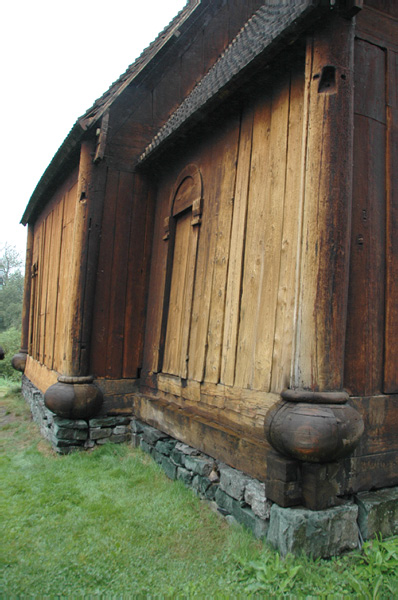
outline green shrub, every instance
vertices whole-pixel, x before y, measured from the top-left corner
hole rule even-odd
[[[20,381],[21,377],[20,373],[14,370],[11,364],[11,360],[14,354],[18,352],[20,347],[21,331],[14,327],[12,327],[0,333],[0,345],[3,347],[5,354],[4,360],[0,361],[0,377],[14,381]]]

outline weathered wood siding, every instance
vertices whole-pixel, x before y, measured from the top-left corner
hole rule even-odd
[[[70,308],[68,301],[68,287],[71,275],[70,270],[71,251],[76,200],[77,182],[78,173],[76,169],[54,195],[44,211],[34,225],[30,322],[29,330],[29,354],[36,360],[50,369],[63,373],[65,341],[67,334],[66,327],[68,312]]]
[[[137,377],[141,368],[145,322],[145,308],[148,265],[153,224],[153,202],[142,181],[134,172],[139,156],[166,120],[214,63],[240,29],[261,4],[261,0],[238,2],[234,0],[215,0],[198,6],[195,12],[196,18],[191,24],[192,31],[173,39],[148,74],[144,72],[113,104],[109,116],[109,129],[105,159],[108,166],[97,282],[97,289],[94,309],[91,346],[91,371],[95,376],[116,379]]]
[[[277,392],[289,384],[291,367],[294,325],[296,262],[300,218],[298,212],[301,180],[302,132],[304,85],[304,69],[295,69],[280,77],[256,100],[246,105],[242,113],[222,124],[199,145],[170,166],[159,185],[157,199],[148,305],[145,352],[143,369],[145,373],[164,373],[157,378],[159,388],[181,396],[202,399],[208,394],[208,401],[217,404],[218,397],[233,396],[232,388],[257,391],[261,393]],[[200,169],[203,180],[203,210],[195,263],[195,276],[192,282],[192,308],[190,316],[188,352],[170,361],[171,353],[186,347],[178,336],[187,334],[183,327],[174,328],[173,337],[164,334],[165,313],[175,321],[181,303],[176,294],[168,292],[167,267],[168,241],[164,240],[164,220],[170,213],[173,199],[171,192],[180,172],[189,163],[194,163]],[[174,249],[173,279],[190,259],[188,251],[182,255],[179,240]],[[250,406],[250,393],[241,393],[240,398],[247,396],[246,405]],[[162,361],[162,353],[166,343],[166,361]],[[187,293],[182,282],[180,294]]]
[[[106,184],[102,228],[102,236],[99,254],[91,346],[91,371],[97,375],[114,379],[136,378],[141,364],[143,327],[145,315],[145,294],[150,248],[149,244],[152,227],[152,209],[150,196],[145,192],[145,187],[140,178],[129,173],[108,169]],[[132,202],[135,195],[136,201]]]
[[[350,276],[345,366],[345,387],[354,395],[370,396],[382,393],[398,393],[398,356],[396,345],[398,330],[398,247],[397,241],[398,207],[397,180],[398,169],[397,160],[398,129],[397,100],[398,63],[397,26],[396,22],[379,13],[365,9],[358,18],[357,37],[355,44],[355,92],[354,181]]]

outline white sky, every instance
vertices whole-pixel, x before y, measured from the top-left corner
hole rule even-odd
[[[66,0],[3,0],[0,10],[0,54],[2,58],[0,102],[1,133],[0,156],[1,175],[0,220],[0,248],[6,243],[15,244],[24,258],[26,239],[26,228],[19,224],[26,205],[42,174],[78,117],[88,109],[126,69],[178,12],[186,4],[186,0]]]

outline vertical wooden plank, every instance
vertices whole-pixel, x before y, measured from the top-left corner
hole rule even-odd
[[[34,228],[32,224],[28,224],[28,230],[26,248],[25,268],[22,316],[21,339],[20,353],[27,354],[29,351],[29,328],[32,287],[32,268],[33,254],[34,232]]]
[[[304,102],[304,73],[298,68],[292,71],[290,94],[287,159],[286,166],[286,182],[284,198],[284,210],[280,268],[272,365],[271,391],[280,392],[285,388],[290,387],[290,378],[293,354],[295,296],[295,289],[297,258],[297,247],[300,230],[299,199],[302,182],[302,158]]]
[[[127,277],[127,263],[132,197],[133,174],[120,172],[116,207],[114,231],[112,266],[110,274],[109,320],[106,350],[107,361],[106,366],[106,372],[109,377],[120,378],[122,373],[123,357],[123,344]]]
[[[182,326],[181,335],[180,368],[180,374],[181,378],[186,379],[188,374],[189,348],[189,344],[192,310],[192,306],[196,268],[196,264],[198,241],[200,230],[199,226],[191,224],[191,230],[188,242],[187,253],[187,265],[185,277],[185,296],[183,304]]]
[[[387,241],[386,280],[385,348],[384,389],[384,393],[398,393],[398,353],[397,349],[398,329],[398,53],[387,51],[387,169],[386,173],[387,191],[387,218],[386,237]]]
[[[353,53],[354,31],[353,22],[333,14],[313,32],[312,42],[308,39],[307,54],[312,58],[306,73],[306,83],[309,89],[308,125],[306,125],[307,144],[303,196],[303,228],[299,260],[299,282],[292,387],[317,391],[341,390],[343,385],[345,330],[349,273],[349,257],[352,190],[353,116]]]
[[[47,353],[46,344],[47,336],[52,334],[47,331],[47,322],[48,312],[51,302],[49,295],[50,267],[51,242],[52,238],[53,220],[53,212],[52,210],[45,220],[44,239],[43,255],[44,269],[42,300],[41,312],[42,318],[40,339],[40,362],[48,367],[47,360]]]
[[[260,309],[261,287],[261,282],[264,276],[264,231],[265,207],[268,199],[265,192],[268,184],[270,153],[271,112],[272,106],[271,97],[267,95],[261,99],[255,107],[253,129],[252,154],[250,176],[247,222],[240,316],[236,362],[235,386],[243,388],[251,387],[253,378],[254,354],[258,314]]]
[[[63,203],[61,241],[61,252],[59,266],[58,297],[55,325],[54,355],[53,364],[56,371],[63,373],[64,358],[65,350],[65,336],[68,334],[66,325],[69,307],[69,294],[68,294],[70,278],[71,258],[71,247],[73,235],[73,227],[77,189],[77,172],[76,179],[64,196]]]
[[[290,75],[281,78],[273,90],[270,144],[270,154],[268,195],[265,199],[264,215],[262,271],[261,291],[257,311],[258,317],[256,327],[256,331],[252,385],[254,389],[269,391],[270,387],[275,326],[281,255],[282,230],[284,217],[284,203],[286,179],[287,145],[290,81]]]
[[[100,246],[98,266],[96,303],[94,308],[91,361],[91,369],[94,375],[99,376],[106,376],[107,354],[108,328],[109,322],[109,310],[111,294],[111,287],[110,283],[112,270],[117,198],[119,179],[119,172],[109,168],[107,176],[102,227],[102,234]]]
[[[223,138],[218,135],[209,149],[202,154],[200,163],[204,184],[204,202],[196,268],[195,285],[193,303],[189,349],[188,378],[197,381],[203,381],[207,348],[207,341],[212,285],[214,269],[214,260],[216,244],[216,236],[220,197],[222,191],[220,186],[221,180],[219,173],[222,168],[223,144]]]
[[[148,292],[147,313],[145,333],[145,342],[143,360],[143,370],[146,372],[158,372],[160,367],[160,350],[164,295],[168,249],[170,241],[164,241],[164,219],[170,215],[170,193],[175,177],[174,173],[170,173],[159,188],[156,200],[156,210],[151,257],[151,265]]]
[[[154,193],[136,173],[134,180],[134,196],[131,222],[126,302],[125,325],[123,360],[123,378],[134,378],[138,376],[138,371],[141,367],[142,361],[146,308],[146,295],[149,277],[149,270],[151,246],[153,231]]]
[[[220,378],[221,355],[225,314],[226,287],[231,239],[232,216],[236,178],[236,166],[238,149],[239,129],[239,122],[232,118],[224,135],[224,148],[221,167],[219,171],[220,183],[220,189],[219,210],[217,222],[215,255],[211,294],[211,299],[207,340],[208,347],[207,351],[205,373],[205,381],[218,383]]]
[[[58,291],[60,271],[60,265],[62,234],[63,210],[64,202],[62,196],[54,208],[52,215],[52,222],[51,241],[50,256],[48,257],[49,265],[49,277],[48,290],[47,313],[46,336],[46,364],[48,368],[53,369],[54,363],[54,355],[56,324],[56,319],[58,300]]]
[[[244,111],[242,118],[236,179],[230,249],[230,253],[227,284],[223,342],[221,365],[221,382],[232,387],[234,383],[237,340],[240,306],[241,289],[247,210],[252,143],[253,121],[253,107],[251,106]]]
[[[385,156],[386,142],[385,119],[385,54],[381,48],[360,40],[355,41],[355,83],[354,164],[350,275],[348,298],[348,309],[344,385],[352,395],[370,395],[382,391],[383,387],[384,316],[385,304],[385,178],[386,160]],[[369,78],[369,73],[378,73],[379,88],[371,88],[372,93],[368,93],[366,83]]]
[[[192,228],[191,222],[192,214],[190,210],[177,218],[176,223],[172,273],[167,322],[167,327],[162,372],[180,376],[181,374],[181,369],[183,346],[183,331],[186,326],[185,322],[188,317],[188,323],[191,316],[186,314],[186,307],[188,303],[188,297],[190,291],[187,287],[190,283],[192,288],[193,281],[189,281],[190,265],[192,261],[192,246],[191,242]]]
[[[38,296],[37,313],[38,317],[37,321],[36,340],[36,359],[40,362],[42,362],[43,345],[43,338],[45,319],[45,304],[43,307],[43,303],[45,300],[45,295],[46,291],[44,283],[46,278],[48,267],[45,262],[46,224],[47,226],[46,220],[44,220],[41,226],[40,231],[41,234],[40,239],[39,262],[38,279],[37,286],[38,284]]]
[[[40,277],[39,270],[42,266],[39,264],[40,256],[42,233],[42,224],[35,226],[34,236],[33,259],[34,269],[35,269],[32,286],[33,286],[31,312],[32,317],[31,326],[31,333],[30,354],[36,361],[38,357],[37,334],[39,322],[39,296],[40,284],[39,286]]]

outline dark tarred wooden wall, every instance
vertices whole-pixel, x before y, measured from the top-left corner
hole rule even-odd
[[[357,37],[355,43],[355,89],[354,178],[350,278],[345,367],[345,386],[352,395],[372,395],[398,392],[398,355],[396,343],[398,328],[398,209],[397,186],[398,171],[397,154],[397,84],[398,80],[397,61],[397,41],[391,20],[381,14],[370,13],[364,10],[357,18]]]

